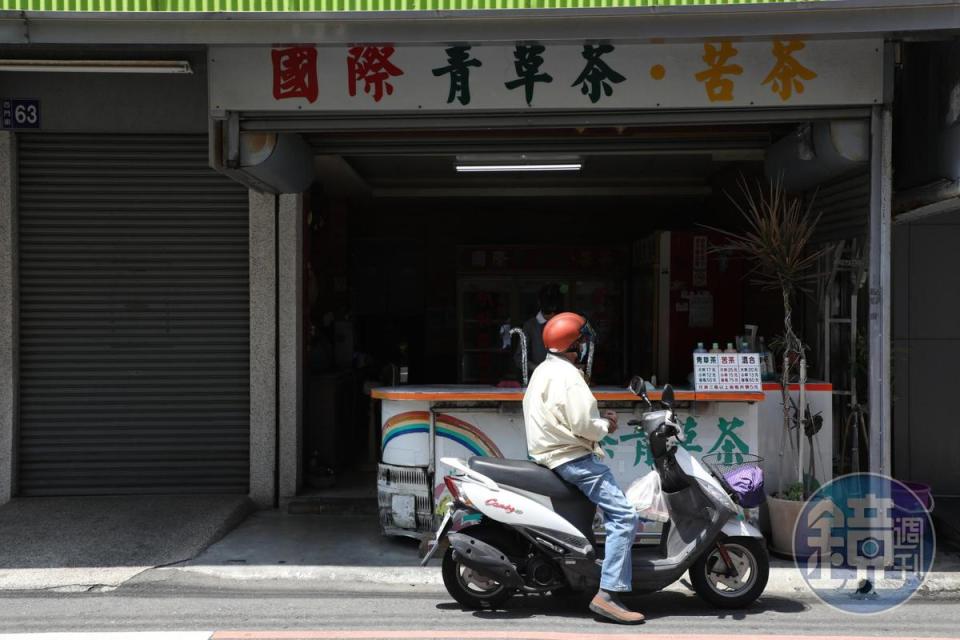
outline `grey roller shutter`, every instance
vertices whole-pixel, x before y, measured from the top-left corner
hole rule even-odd
[[[205,135],[140,135],[19,135],[20,363],[19,493],[26,496],[51,495],[247,492],[249,460],[249,370],[248,207],[246,190],[208,168]]]

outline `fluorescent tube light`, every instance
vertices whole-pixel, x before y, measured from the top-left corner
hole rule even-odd
[[[579,171],[582,167],[582,163],[565,163],[561,164],[500,164],[478,165],[456,165],[456,171],[460,173],[485,172],[532,172],[555,171]]]
[[[143,74],[192,74],[192,69],[188,61],[171,60],[67,60],[19,59],[0,59],[0,72],[56,72],[79,73],[120,73]]]

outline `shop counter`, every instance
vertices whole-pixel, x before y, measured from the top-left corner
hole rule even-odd
[[[378,484],[381,523],[388,534],[419,535],[432,530],[437,514],[443,512],[450,498],[442,477],[450,471],[440,462],[443,457],[465,458],[476,455],[520,459],[528,459],[522,411],[523,389],[488,386],[433,385],[374,388],[372,396],[381,401],[381,461]],[[675,389],[676,409],[683,431],[683,446],[695,457],[719,453],[736,462],[741,454],[754,454],[778,463],[782,428],[782,409],[778,384],[764,384],[764,392],[698,392]],[[606,462],[623,488],[653,470],[653,458],[645,438],[626,425],[628,420],[639,417],[646,407],[641,400],[625,388],[595,387],[593,391],[601,410],[615,410],[618,415],[620,428],[601,442]],[[813,412],[823,411],[824,429],[819,441],[829,452],[832,434],[830,385],[809,385],[808,398]],[[655,407],[659,409],[660,389],[647,392]]]
[[[432,385],[430,386],[408,386],[377,388],[372,391],[372,396],[377,399],[393,401],[464,402],[521,402],[525,391],[521,388],[485,386]],[[721,401],[744,402],[761,402],[765,397],[764,392],[699,392],[675,389],[675,397],[678,402],[714,402]],[[614,387],[594,387],[592,392],[599,402],[639,402],[638,397],[628,390]],[[661,390],[653,390],[647,393],[652,402],[660,401]]]

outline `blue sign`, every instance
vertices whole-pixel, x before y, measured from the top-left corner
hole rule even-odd
[[[935,549],[935,533],[927,505],[908,487],[899,481],[880,475],[864,473],[842,476],[821,487],[804,506],[797,520],[793,541],[796,566],[815,595],[828,605],[849,613],[872,614],[887,611],[907,601],[922,585],[932,568]]]
[[[0,104],[0,121],[3,129],[39,129],[41,125],[40,101],[33,99],[14,99],[4,98]]]

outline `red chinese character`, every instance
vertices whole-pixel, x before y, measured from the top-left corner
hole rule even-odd
[[[373,99],[378,103],[384,95],[392,95],[394,90],[389,78],[403,75],[403,71],[393,64],[390,59],[395,50],[393,46],[357,46],[349,49],[348,63],[349,93],[351,97],[356,96],[358,81],[364,81],[364,92],[370,94],[373,90]]]
[[[271,53],[273,66],[273,95],[276,100],[291,98],[305,98],[311,103],[315,102],[318,96],[317,65],[317,51],[315,47],[302,46],[283,49],[273,49]]]

